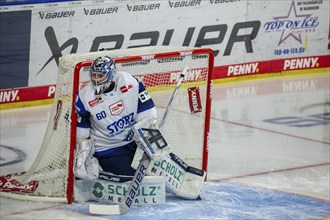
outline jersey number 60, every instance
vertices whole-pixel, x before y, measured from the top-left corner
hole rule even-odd
[[[96,118],[99,120],[103,120],[101,119],[106,118],[106,112],[104,111],[101,112],[96,114]]]

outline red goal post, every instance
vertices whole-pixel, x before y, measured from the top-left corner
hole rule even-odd
[[[53,108],[44,139],[37,157],[29,170],[23,173],[1,176],[0,195],[17,199],[53,202],[66,202],[70,204],[73,200],[74,180],[73,172],[74,154],[76,143],[76,135],[77,115],[74,107],[75,97],[81,87],[88,82],[88,70],[93,60],[99,56],[106,55],[115,59],[118,71],[127,71],[142,81],[156,104],[159,119],[164,113],[165,108],[177,82],[178,78],[185,66],[189,67],[165,124],[161,129],[172,150],[187,163],[200,169],[207,170],[208,156],[208,138],[210,127],[211,97],[211,89],[214,63],[213,50],[206,48],[166,47],[145,47],[120,50],[104,51],[65,55],[60,60]]]

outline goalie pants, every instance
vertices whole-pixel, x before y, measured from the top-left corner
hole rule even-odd
[[[131,165],[136,149],[137,145],[134,141],[132,142],[115,150],[111,150],[110,152],[104,152],[100,153],[96,152],[94,155],[98,160],[102,170],[113,173],[113,174],[122,175],[134,176],[136,170],[132,168]]]

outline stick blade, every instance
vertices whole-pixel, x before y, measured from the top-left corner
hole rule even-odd
[[[104,215],[120,215],[125,213],[129,211],[124,208],[123,208],[119,205],[107,205],[93,204],[89,204],[89,213],[93,214]]]

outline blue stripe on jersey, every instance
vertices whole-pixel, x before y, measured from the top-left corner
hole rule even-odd
[[[82,128],[91,128],[91,124],[89,119],[85,118],[83,118],[81,117],[79,121],[77,123],[77,127]]]
[[[90,118],[90,114],[86,109],[80,98],[79,93],[75,101],[75,105],[79,118],[78,123],[77,121],[77,126],[81,128],[91,128]]]
[[[140,99],[139,99],[138,103],[138,107],[137,112],[138,113],[145,111],[154,107],[155,107],[153,100],[150,97],[150,99],[142,103]],[[146,91],[146,89],[142,83],[143,82],[138,81],[139,83],[139,95],[142,92]]]
[[[156,106],[154,104],[152,100],[152,99],[149,100],[143,103],[141,103],[140,99],[138,103],[138,108],[137,113],[140,113],[152,108]]]
[[[82,101],[81,100],[80,96],[78,95],[80,94],[78,94],[75,101],[75,106],[78,113],[83,114],[87,112],[87,111]]]

